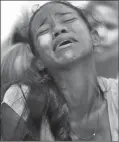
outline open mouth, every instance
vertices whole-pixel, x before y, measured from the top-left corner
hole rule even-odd
[[[77,41],[73,39],[67,39],[69,40],[64,40],[60,42],[55,46],[54,50],[56,50],[58,47],[59,49],[64,48],[69,46],[73,43]]]
[[[59,47],[62,46],[72,43],[73,43],[73,42],[69,40],[64,40],[66,41],[63,41],[58,45]]]

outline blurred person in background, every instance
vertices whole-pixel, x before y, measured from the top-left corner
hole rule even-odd
[[[101,43],[101,45],[96,47],[96,56],[97,62],[96,66],[97,70],[99,76],[103,76],[108,78],[112,77],[115,78],[117,77],[118,67],[118,28],[118,1],[90,1],[86,7],[85,6],[85,10],[87,17],[94,29],[96,29],[100,37]]]

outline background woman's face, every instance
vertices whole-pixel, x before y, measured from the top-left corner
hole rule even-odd
[[[99,23],[94,23],[94,28],[98,31],[101,41],[101,45],[99,49],[99,60],[107,60],[112,57],[117,56],[118,56],[118,15],[116,9],[114,9],[110,7],[101,5],[97,5],[96,7],[95,5],[94,12],[95,12],[98,19],[101,23],[103,25],[97,24]]]
[[[92,53],[92,39],[90,35],[89,31],[85,23],[75,10],[71,8],[60,3],[49,3],[42,7],[35,15],[31,24],[31,31],[34,43],[35,46],[38,53],[38,54],[46,67],[61,67],[61,66],[65,67],[65,66],[80,60],[86,56]]]

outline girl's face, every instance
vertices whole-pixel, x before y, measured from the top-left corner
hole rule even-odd
[[[92,49],[93,45],[91,36],[87,27],[87,26],[83,20],[79,15],[76,10],[73,9],[61,3],[49,3],[45,5],[36,13],[31,23],[31,32],[34,44],[39,57],[42,61],[46,67],[54,68],[65,67],[77,61],[79,62],[82,59],[91,54],[92,54]]]

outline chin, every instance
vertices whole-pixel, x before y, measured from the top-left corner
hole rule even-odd
[[[68,48],[59,52],[55,53],[55,56],[52,61],[53,61],[52,64],[52,68],[66,68],[75,64],[79,64],[80,63],[84,60],[89,60],[90,57],[92,57],[92,50],[85,50],[80,48],[80,49],[79,51],[79,46],[77,51],[75,48]]]

